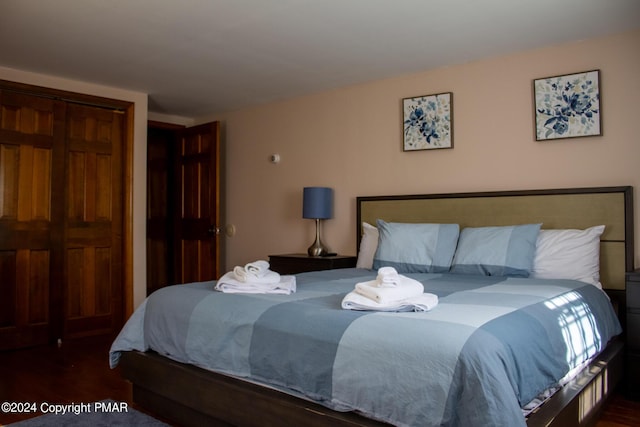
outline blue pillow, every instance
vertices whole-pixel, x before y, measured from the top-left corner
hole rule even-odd
[[[390,223],[377,219],[377,226],[379,233],[379,240],[373,263],[374,270],[386,266],[394,267],[400,273],[428,273],[447,272],[450,268],[455,251],[459,233],[459,226],[455,224],[434,224]]]
[[[451,272],[463,274],[478,274],[490,276],[528,277],[532,270],[537,238],[542,224],[526,224],[513,226],[465,228],[461,232]]]

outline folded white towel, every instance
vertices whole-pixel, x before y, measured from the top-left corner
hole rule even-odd
[[[436,294],[426,293],[403,300],[396,301],[386,304],[380,304],[362,295],[355,291],[352,291],[345,296],[341,304],[343,309],[367,311],[402,312],[409,311],[422,312],[431,310],[438,305],[438,298]]]
[[[233,269],[234,278],[239,281],[244,282],[246,281],[246,271],[244,267],[240,266],[235,266]]]
[[[236,280],[241,282],[267,284],[271,284],[280,282],[280,275],[276,272],[270,270],[268,261],[259,260],[247,264],[243,267],[239,266],[234,267],[233,272]]]
[[[245,270],[249,275],[253,275],[257,277],[260,277],[269,272],[270,265],[268,261],[262,260],[251,262],[245,265]]]
[[[399,285],[402,279],[402,276],[398,274],[397,269],[387,266],[389,267],[382,267],[378,269],[378,274],[376,279],[379,287],[395,287]]]
[[[259,284],[277,284],[281,280],[279,273],[270,270],[260,276],[256,276],[252,274],[248,274],[242,267],[235,267],[232,273],[234,278],[234,279],[240,282],[246,283]]]
[[[237,280],[233,272],[227,272],[219,279],[213,289],[226,293],[241,293],[280,294],[290,294],[296,292],[296,280],[295,276],[289,275],[278,275],[278,280],[275,282],[264,282],[248,281],[246,282]]]
[[[379,282],[375,280],[367,282],[360,282],[355,285],[355,292],[356,292],[376,302],[383,305],[398,301],[404,300],[421,295],[424,291],[423,285],[418,281],[405,276],[399,276],[396,287],[383,287],[379,286]]]

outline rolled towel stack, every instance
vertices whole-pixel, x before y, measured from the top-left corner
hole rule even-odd
[[[354,310],[401,311],[428,311],[435,307],[439,301],[436,294],[424,293],[424,286],[416,280],[399,274],[393,267],[383,267],[378,270],[378,274],[375,280],[357,283],[354,290],[346,295],[342,302],[342,308]]]
[[[247,264],[243,267],[239,266],[234,267],[233,272],[234,277],[237,281],[245,283],[252,283],[271,284],[280,282],[280,275],[276,272],[269,270],[270,266],[268,262],[263,260],[259,260]]]
[[[254,261],[243,266],[237,266],[231,271],[226,273],[219,279],[214,288],[219,291],[227,293],[261,293],[290,294],[296,292],[296,283],[295,276],[281,276],[280,274],[269,269],[270,266],[268,262],[263,260]]]
[[[397,287],[400,283],[402,279],[402,276],[398,274],[396,269],[392,267],[381,267],[378,271],[376,281],[379,287]]]

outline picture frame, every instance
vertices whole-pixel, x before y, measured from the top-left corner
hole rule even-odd
[[[402,99],[403,121],[403,151],[412,151],[453,148],[453,93],[448,91],[443,93],[407,98]]]
[[[584,72],[541,78],[533,80],[534,114],[535,137],[537,141],[593,136],[602,136],[602,128],[600,70],[593,70]]]

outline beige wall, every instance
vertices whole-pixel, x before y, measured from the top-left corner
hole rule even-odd
[[[355,197],[361,195],[370,195],[629,185],[636,186],[635,209],[640,213],[640,149],[637,102],[640,96],[640,30],[614,36],[552,47],[360,85],[217,116],[199,118],[198,122],[221,119],[226,149],[227,222],[236,225],[237,235],[226,239],[227,267],[278,253],[304,252],[313,240],[313,221],[301,219],[301,195],[303,186],[327,186],[335,188],[335,218],[324,222],[324,240],[336,252],[355,255]],[[534,137],[532,103],[532,79],[583,71],[601,69],[603,136],[543,142],[536,142]],[[405,97],[446,92],[454,93],[454,149],[404,152],[401,148],[401,100]],[[640,266],[640,239],[636,231],[636,266]],[[269,157],[273,153],[281,154],[280,164],[270,164]],[[636,230],[640,227],[636,213]]]
[[[620,35],[543,49],[356,86],[217,116],[198,118],[196,123],[217,119],[222,121],[226,155],[227,222],[237,226],[236,236],[226,239],[226,268],[275,253],[304,252],[313,240],[313,221],[301,219],[302,186],[332,186],[335,190],[335,218],[325,222],[324,238],[333,250],[348,254],[355,254],[355,196],[370,195],[618,185],[632,185],[640,189],[640,144],[636,133],[637,113],[636,102],[640,97],[640,31]],[[593,69],[601,69],[604,136],[543,143],[534,141],[531,92],[531,79]],[[144,297],[146,288],[145,209],[147,95],[142,93],[0,67],[1,79],[135,102],[133,225],[134,231],[134,305],[138,305]],[[455,149],[404,153],[401,149],[401,98],[444,92],[454,92]],[[636,266],[640,266],[640,237],[636,231]],[[275,166],[268,161],[271,153],[280,153],[282,161]],[[640,195],[636,194],[635,209],[640,213]],[[640,230],[640,214],[636,214],[636,230]],[[191,124],[189,118],[179,118],[183,124]],[[168,119],[164,116],[151,116],[156,119]]]
[[[133,180],[133,257],[134,269],[133,273],[134,291],[133,300],[134,306],[138,306],[146,296],[146,146],[147,124],[147,94],[98,85],[86,82],[65,79],[8,68],[0,67],[0,79],[62,90],[127,101],[134,103],[134,144],[133,161],[134,165]]]

